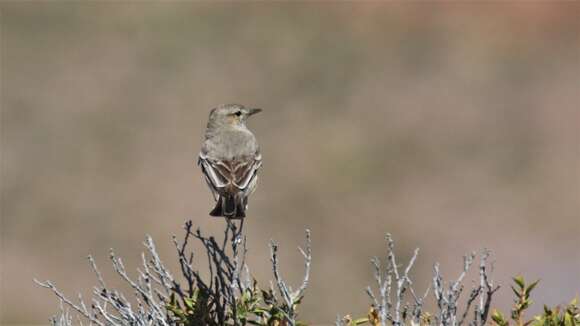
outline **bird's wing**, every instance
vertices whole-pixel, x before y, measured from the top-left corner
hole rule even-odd
[[[200,165],[208,183],[216,190],[225,188],[229,185],[233,185],[240,190],[244,191],[256,176],[257,172],[261,165],[261,155],[258,153],[253,157],[242,160],[225,161],[210,159],[202,152],[199,156],[198,165]]]
[[[229,174],[228,170],[219,164],[219,161],[212,160],[207,157],[202,151],[199,155],[198,162],[206,179],[212,186],[212,188],[218,189],[226,187],[230,183],[228,178]]]
[[[262,164],[261,156],[258,152],[254,157],[248,159],[237,163],[233,169],[233,182],[236,187],[244,192],[252,182],[252,180],[256,178],[258,171]]]
[[[227,184],[227,180],[213,168],[210,160],[206,156],[203,152],[200,152],[198,159],[198,165],[200,166],[206,182],[211,191],[215,201],[218,201],[219,197],[219,188],[223,189]]]

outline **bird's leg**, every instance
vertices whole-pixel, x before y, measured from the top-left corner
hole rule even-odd
[[[246,219],[241,219],[240,224],[238,235],[238,236],[242,236],[241,235],[243,232],[244,220]]]

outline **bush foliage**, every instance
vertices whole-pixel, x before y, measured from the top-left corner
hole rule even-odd
[[[252,276],[246,262],[246,239],[243,233],[243,222],[226,221],[223,239],[203,235],[200,229],[194,231],[192,221],[185,223],[185,235],[181,241],[173,237],[180,268],[180,276],[176,276],[165,267],[156,250],[153,240],[147,235],[145,243],[146,252],[142,254],[142,266],[138,269],[136,278],[130,277],[119,257],[111,250],[110,257],[114,270],[134,291],[133,298],[107,286],[93,258],[89,256],[89,262],[97,280],[90,302],[85,302],[79,294],[79,300],[70,300],[49,281],[43,282],[35,281],[41,286],[51,289],[61,302],[59,313],[51,319],[51,325],[66,326],[82,323],[82,318],[92,325],[160,325],[213,326],[232,325],[289,326],[308,325],[299,319],[298,309],[302,302],[309,282],[310,268],[312,262],[310,232],[306,230],[306,246],[299,249],[304,258],[305,272],[302,282],[295,291],[282,278],[279,266],[277,242],[270,242],[273,279],[269,287],[260,287]],[[354,318],[349,315],[337,318],[335,325],[340,326],[369,325],[378,326],[420,325],[481,326],[488,324],[500,326],[580,326],[580,309],[576,299],[564,307],[545,307],[542,314],[526,319],[525,312],[532,304],[530,296],[538,281],[527,284],[522,276],[515,277],[512,289],[516,299],[509,317],[496,309],[489,318],[493,296],[500,287],[493,282],[488,262],[491,253],[485,249],[478,255],[472,253],[464,256],[462,273],[454,280],[444,281],[437,263],[434,267],[433,279],[426,291],[420,294],[416,292],[409,274],[418,256],[418,248],[404,267],[397,261],[391,236],[387,234],[387,254],[384,262],[377,258],[372,259],[376,288],[369,287],[365,290],[370,299],[370,307],[366,317]],[[193,239],[201,242],[210,274],[204,278],[194,265],[194,254],[189,247]],[[479,281],[463,296],[466,276],[472,265],[478,265]],[[430,312],[422,309],[426,300],[434,300],[436,309]]]
[[[515,301],[510,315],[511,323],[502,312],[495,310],[492,316],[493,322],[498,326],[509,326],[513,325],[520,326],[571,326],[580,325],[580,308],[577,298],[573,300],[566,306],[557,306],[553,308],[544,305],[542,313],[526,321],[525,312],[533,303],[530,297],[532,290],[538,285],[539,281],[532,282],[531,284],[527,284],[523,276],[518,276],[513,278],[514,284],[511,288],[515,296]]]

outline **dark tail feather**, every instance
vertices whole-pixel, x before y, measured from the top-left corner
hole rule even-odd
[[[225,217],[231,217],[235,215],[236,211],[236,205],[234,196],[225,196],[222,208]]]
[[[212,216],[220,217],[221,216],[232,219],[240,219],[245,217],[245,206],[242,198],[237,198],[234,196],[224,196],[226,197],[219,196],[218,200],[215,207],[209,214]]]
[[[209,214],[211,216],[219,217],[223,216],[222,209],[222,198],[220,195],[218,199],[214,208]]]
[[[239,198],[236,203],[236,213],[235,218],[240,218],[238,219],[244,218],[246,217],[245,212],[245,204],[244,204],[242,199],[240,198]]]

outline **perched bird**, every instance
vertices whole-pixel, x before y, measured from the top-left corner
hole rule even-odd
[[[213,216],[222,216],[232,219],[239,219],[244,218],[248,203],[248,198],[256,188],[258,171],[262,164],[260,150],[255,137],[246,125],[247,118],[263,110],[255,108],[248,108],[238,104],[225,104],[211,110],[198,160],[198,164],[201,168],[206,181],[216,201],[215,207],[209,214]]]

